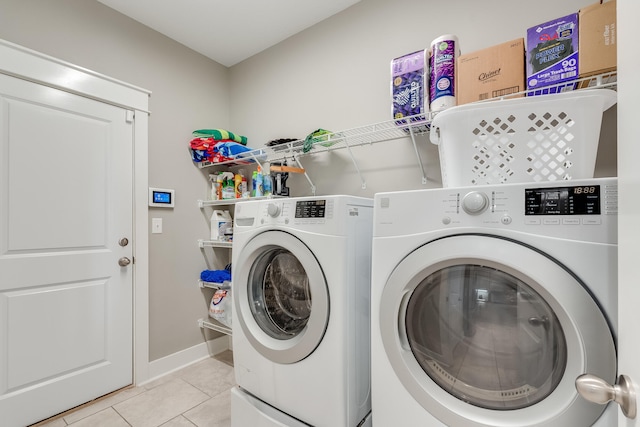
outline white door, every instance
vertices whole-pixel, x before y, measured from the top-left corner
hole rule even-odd
[[[3,427],[23,426],[51,416],[132,383],[132,265],[120,266],[132,258],[132,192],[133,122],[126,110],[65,92],[0,74],[0,411]],[[119,241],[127,237],[128,244]]]
[[[633,383],[636,393],[640,393],[640,336],[637,331],[640,320],[640,277],[638,273],[638,260],[640,260],[640,169],[637,164],[640,156],[638,117],[638,105],[640,98],[640,82],[636,73],[640,66],[640,57],[635,53],[640,34],[640,28],[637,24],[637,20],[640,15],[640,3],[635,0],[619,0],[617,6],[618,40],[618,151],[619,194],[620,198],[619,213],[619,332],[618,340],[619,360],[619,374],[628,375]],[[640,427],[640,418],[638,414],[634,420],[626,419],[619,410],[618,425],[628,427]]]

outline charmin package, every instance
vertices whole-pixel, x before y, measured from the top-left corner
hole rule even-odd
[[[573,84],[555,86],[564,82],[569,82],[577,79],[579,74],[578,14],[574,13],[527,29],[527,89],[532,91],[531,95],[550,93],[555,93],[566,88],[573,89]],[[539,90],[549,86],[555,87]]]
[[[427,49],[418,51],[396,58],[391,61],[391,82],[392,114],[394,119],[400,119],[411,116],[424,114],[429,110],[428,91],[428,68],[429,52]],[[405,124],[404,120],[397,123]]]

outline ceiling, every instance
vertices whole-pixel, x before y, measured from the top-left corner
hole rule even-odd
[[[171,0],[97,0],[105,5],[228,67],[256,54],[313,25],[359,2],[360,0]]]

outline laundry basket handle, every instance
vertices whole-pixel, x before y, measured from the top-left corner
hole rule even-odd
[[[441,140],[440,127],[438,126],[434,126],[432,122],[432,124],[430,130],[429,136],[431,143],[435,145],[439,145]]]

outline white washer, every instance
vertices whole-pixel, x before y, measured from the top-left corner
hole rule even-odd
[[[374,201],[374,231],[372,257],[372,411],[373,426],[530,427],[556,426],[575,427],[616,425],[616,405],[601,406],[587,401],[577,394],[574,382],[579,375],[589,372],[615,384],[616,372],[615,325],[617,314],[617,182],[614,177],[588,180],[452,188],[376,194]]]
[[[347,196],[321,196],[241,202],[236,205],[232,262],[233,274],[233,344],[235,375],[239,387],[232,395],[232,425],[236,427],[298,425],[296,422],[319,427],[351,427],[370,424],[370,277],[371,271],[372,199]]]

